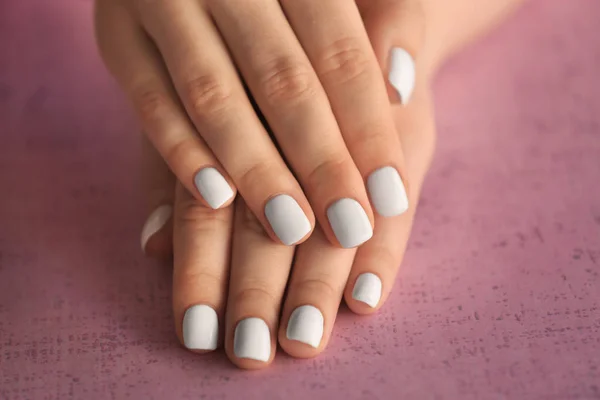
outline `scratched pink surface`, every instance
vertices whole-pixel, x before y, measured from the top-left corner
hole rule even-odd
[[[0,399],[570,399],[599,399],[600,393],[600,37],[597,26],[600,16],[598,0],[536,0],[508,23],[446,67],[436,86],[440,141],[402,273],[387,307],[377,316],[363,319],[342,311],[330,348],[317,360],[299,361],[280,355],[270,370],[251,373],[232,368],[222,353],[200,358],[179,348],[172,330],[169,270],[140,256],[137,239],[143,218],[138,181],[138,151],[135,125],[117,88],[100,65],[94,49],[90,21],[91,1],[23,0],[0,3]]]

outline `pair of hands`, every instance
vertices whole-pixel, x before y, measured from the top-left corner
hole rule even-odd
[[[151,174],[152,189],[147,193],[154,208],[142,232],[142,246],[149,255],[174,254],[174,313],[178,337],[190,351],[213,351],[223,339],[229,359],[242,368],[262,368],[272,361],[278,343],[292,357],[313,357],[322,351],[328,342],[342,296],[352,311],[365,315],[381,307],[391,289],[408,238],[421,184],[433,151],[435,131],[426,75],[412,60],[420,46],[423,20],[416,1],[285,1],[237,2],[230,0],[200,1],[98,0],[96,10],[99,47],[107,65],[132,100],[153,146],[146,146],[146,172]],[[272,130],[280,150],[269,136],[244,88],[244,81]],[[404,107],[390,107],[390,100],[403,103]]]

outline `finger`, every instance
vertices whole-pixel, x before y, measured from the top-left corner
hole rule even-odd
[[[357,0],[357,4],[361,12],[364,24],[371,42],[372,46],[388,84],[388,94],[392,102],[405,105],[409,103],[417,83],[416,68],[416,60],[423,45],[425,30],[424,14],[419,0],[387,0],[374,2],[369,0]]]
[[[281,301],[286,284],[293,256],[294,248],[271,242],[264,233],[255,217],[247,208],[240,197],[236,205],[230,281],[226,320],[226,351],[229,358],[239,367],[249,369],[263,368],[272,362],[276,349],[276,335]]]
[[[372,214],[363,180],[347,149],[324,90],[319,80],[278,3],[272,0],[246,1],[225,0],[209,3],[211,13],[252,93],[265,116],[287,160],[301,183],[324,230],[333,243],[339,242],[342,247],[357,247],[372,236]]]
[[[341,249],[330,245],[318,226],[309,239],[298,248],[282,314],[279,332],[279,342],[284,351],[295,357],[307,358],[316,356],[325,349],[330,338],[344,289],[352,264],[356,249]]]
[[[231,202],[235,196],[235,189],[229,178],[202,139],[198,136],[177,99],[161,60],[154,47],[143,31],[119,2],[112,1],[97,2],[97,18],[110,20],[111,30],[98,35],[98,43],[109,70],[113,73],[132,101],[146,133],[153,144],[185,187],[207,206],[214,209],[225,206]]]
[[[303,241],[310,233],[314,224],[314,215],[300,186],[286,165],[252,107],[226,49],[210,18],[202,8],[201,2],[184,1],[158,2],[154,8],[145,7],[146,2],[141,1],[139,9],[145,25],[157,44],[165,60],[178,93],[199,132],[232,178],[249,207],[274,240],[290,245]]]
[[[367,184],[371,202],[379,215],[392,218],[408,210],[407,183],[401,147],[391,115],[391,109],[379,66],[355,3],[344,0],[308,0],[300,2],[292,0],[282,0],[282,6],[314,67],[325,89],[346,144],[353,159]]]
[[[142,174],[143,192],[145,196],[148,217],[141,231],[141,243],[142,251],[149,256],[157,258],[166,258],[172,255],[172,217],[175,189],[175,178],[162,158],[143,134],[141,138],[142,156]]]
[[[183,345],[190,350],[199,351],[210,351],[217,348],[219,340],[219,328],[222,324],[226,301],[233,207],[228,207],[213,211],[201,205],[182,185],[178,183],[177,187],[174,220],[174,261],[173,284],[173,308],[177,335]]]
[[[378,229],[373,239],[358,250],[348,281],[344,296],[346,302],[351,310],[360,314],[372,313],[383,305],[392,289],[400,265],[405,251],[414,218],[416,207],[411,207],[410,211],[399,217],[392,219],[380,219],[376,221]],[[430,95],[428,91],[420,90],[415,93],[414,101],[407,107],[395,109],[395,115],[398,128],[401,133],[400,137],[407,156],[407,168],[412,183],[413,181],[411,203],[416,205],[424,178],[433,154],[435,139],[435,126]]]

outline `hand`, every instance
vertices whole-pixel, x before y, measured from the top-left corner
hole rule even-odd
[[[300,243],[309,237],[317,219],[328,240],[345,248],[355,248],[371,238],[375,219],[370,203],[381,217],[395,217],[408,210],[407,183],[402,147],[390,111],[390,99],[408,103],[415,85],[415,56],[420,45],[422,28],[419,0],[364,0],[357,2],[338,0],[274,0],[252,1],[216,0],[97,0],[96,23],[99,48],[108,67],[132,101],[148,137],[179,180],[199,203],[214,209],[230,206],[238,189],[248,207],[273,240],[288,245]],[[260,121],[245,90],[245,84],[272,128],[280,153]]]
[[[294,357],[314,357],[324,350],[330,338],[342,296],[351,310],[359,314],[370,314],[381,308],[392,289],[411,229],[415,208],[397,218],[375,217],[378,228],[372,240],[357,249],[344,249],[331,245],[318,227],[310,238],[296,248],[295,259],[293,248],[274,243],[266,236],[259,222],[240,199],[233,205],[213,212],[207,209],[179,183],[174,191],[174,180],[160,158],[148,145],[145,153],[148,157],[143,169],[148,175],[150,208],[155,210],[143,230],[142,244],[148,254],[158,257],[170,256],[172,242],[174,246],[173,304],[177,336],[185,347],[196,352],[210,351],[224,344],[228,356],[239,368],[264,368],[274,359],[277,339],[283,350]],[[393,110],[400,141],[407,154],[407,173],[413,184],[410,201],[415,205],[433,153],[435,138],[435,126],[430,95],[427,89],[417,90],[410,106]],[[175,191],[175,212],[171,214]],[[287,285],[287,295],[283,297]]]

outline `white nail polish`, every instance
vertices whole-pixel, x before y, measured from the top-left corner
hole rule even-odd
[[[236,357],[256,360],[266,362],[269,360],[271,352],[271,341],[269,329],[267,325],[261,318],[247,318],[239,322],[235,330],[234,337],[234,353]]]
[[[143,252],[149,239],[165,225],[171,216],[173,210],[170,205],[162,205],[153,211],[148,218],[145,223],[142,229],[141,238],[141,246]]]
[[[216,350],[218,341],[218,318],[214,309],[206,305],[194,305],[186,310],[183,321],[183,337],[186,348],[193,350]]]
[[[208,167],[199,171],[194,178],[194,183],[201,195],[211,208],[215,209],[219,208],[234,196],[234,192],[225,178],[220,173],[216,168]]]
[[[379,277],[372,273],[362,273],[357,279],[354,286],[352,294],[352,298],[367,304],[374,309],[378,304],[381,297],[382,287],[382,283]]]
[[[348,198],[344,198],[337,201],[328,208],[327,213],[328,218],[335,235],[342,247],[347,248],[357,247],[367,241],[372,237],[373,233],[372,227],[369,219],[365,211],[360,204],[356,200]]]
[[[298,341],[309,345],[315,348],[319,347],[323,335],[324,325],[324,319],[322,313],[316,307],[309,305],[305,305],[297,308],[293,311],[288,322],[286,333],[287,339]]]
[[[296,243],[306,236],[311,231],[311,224],[304,212],[297,202],[290,195],[279,195],[269,200],[265,207],[265,215],[277,237],[286,245],[292,245]]]
[[[391,85],[395,88],[399,95],[402,104],[405,105],[410,101],[415,85],[416,76],[415,63],[411,55],[405,50],[401,48],[392,48],[390,55],[390,69],[388,78]]]
[[[370,175],[367,181],[367,185],[372,202],[377,212],[384,217],[392,217],[402,214],[408,210],[408,200],[404,184],[397,170],[392,167],[384,167],[377,170]]]

